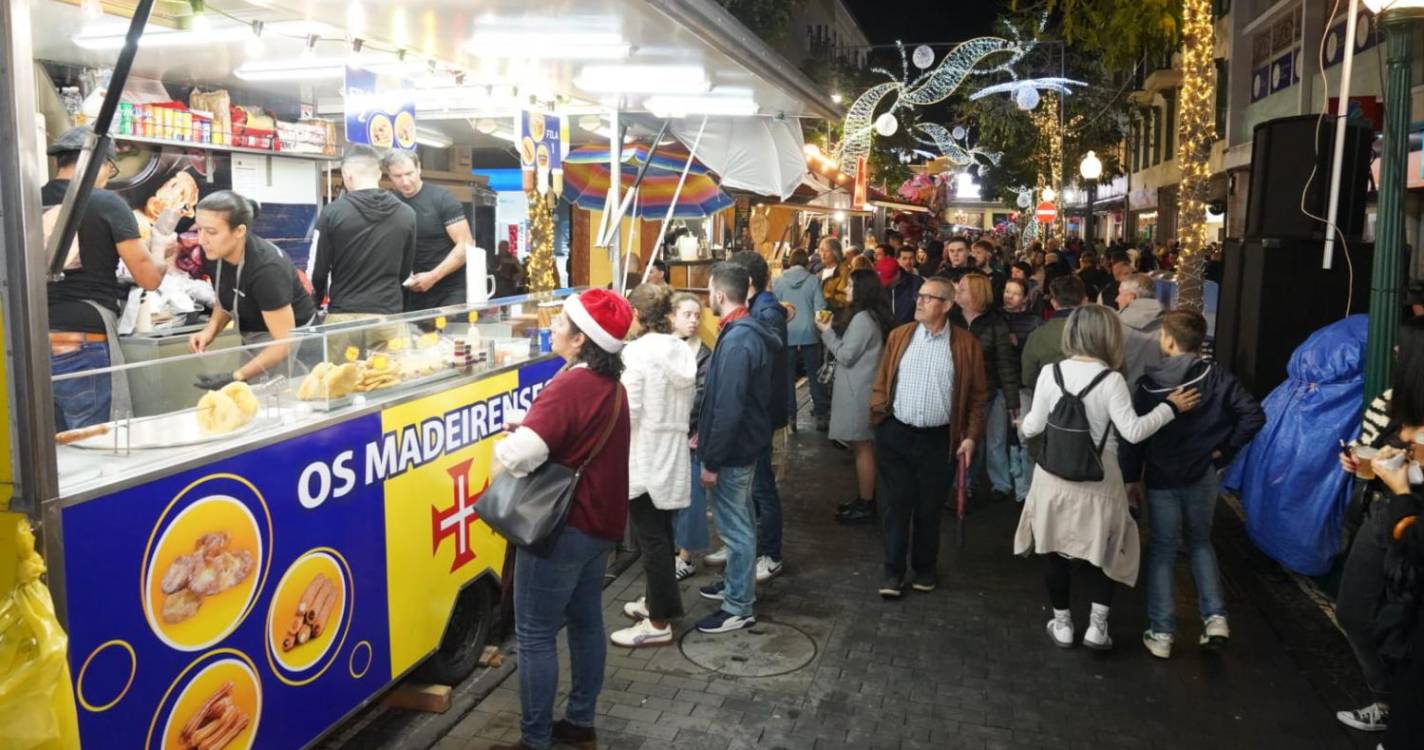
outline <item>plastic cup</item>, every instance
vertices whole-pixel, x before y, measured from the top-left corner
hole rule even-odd
[[[1356,469],[1356,476],[1361,479],[1372,480],[1375,478],[1375,474],[1373,462],[1379,451],[1372,447],[1362,446],[1358,446],[1352,449],[1352,455],[1357,464]]]
[[[1372,470],[1377,470],[1396,471],[1403,466],[1409,455],[1408,453],[1401,451],[1386,458],[1380,458],[1376,457],[1372,462]]]

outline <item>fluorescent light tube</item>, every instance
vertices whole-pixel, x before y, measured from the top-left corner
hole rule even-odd
[[[692,94],[705,93],[712,87],[703,67],[692,65],[615,65],[601,64],[583,66],[574,81],[575,86],[585,91],[596,93],[647,93]]]
[[[713,115],[748,116],[758,114],[759,108],[754,99],[710,96],[682,96],[661,95],[649,97],[643,101],[644,107],[655,116],[665,118],[674,118],[692,115]]]

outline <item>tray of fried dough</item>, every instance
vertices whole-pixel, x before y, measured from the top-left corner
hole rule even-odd
[[[246,383],[235,382],[219,390],[205,392],[193,408],[161,415],[109,422],[56,435],[56,441],[63,445],[89,450],[131,450],[177,448],[221,441],[253,430],[260,423],[258,399]]]

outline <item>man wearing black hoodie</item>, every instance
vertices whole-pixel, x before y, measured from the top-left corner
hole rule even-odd
[[[416,215],[413,209],[379,186],[381,175],[380,159],[376,151],[366,146],[352,146],[346,153],[341,168],[346,194],[327,206],[318,218],[316,226],[317,239],[311,278],[316,301],[329,296],[327,323],[377,315],[398,314],[403,310],[403,283],[412,273],[416,243]]]
[[[757,464],[753,485],[753,494],[757,511],[758,531],[756,579],[762,583],[782,572],[782,542],[783,538],[782,509],[772,464],[772,449],[769,442]],[[748,307],[751,315],[777,336],[782,347],[771,356],[772,383],[785,383],[789,378],[788,316],[786,309],[768,288],[769,268],[764,258],[756,251],[744,251],[735,254],[730,260],[746,269],[749,277]],[[790,406],[787,400],[772,399],[769,411],[772,432],[784,428],[789,422]]]
[[[1199,407],[1178,417],[1142,444],[1121,443],[1119,456],[1131,498],[1140,499],[1144,481],[1151,527],[1146,566],[1149,629],[1143,635],[1143,643],[1152,655],[1169,659],[1175,632],[1173,573],[1179,541],[1184,535],[1204,627],[1198,643],[1204,647],[1222,647],[1229,639],[1224,593],[1211,540],[1211,528],[1218,491],[1218,469],[1226,466],[1266,423],[1263,409],[1231,373],[1198,355],[1206,333],[1206,321],[1198,312],[1172,311],[1162,315],[1159,341],[1164,360],[1148,367],[1135,388],[1134,405],[1138,414],[1146,414],[1179,388],[1195,389],[1202,395]]]
[[[754,611],[757,535],[753,494],[753,481],[758,460],[771,446],[772,430],[770,413],[775,402],[784,401],[779,388],[773,388],[772,363],[782,350],[779,336],[750,314],[746,302],[750,279],[744,267],[730,262],[714,266],[708,295],[711,310],[721,318],[721,331],[708,366],[698,426],[698,451],[702,466],[701,482],[708,492],[718,531],[728,551],[723,581],[699,589],[702,597],[722,602],[718,611],[699,622],[696,627],[703,633],[725,633],[755,625]]]

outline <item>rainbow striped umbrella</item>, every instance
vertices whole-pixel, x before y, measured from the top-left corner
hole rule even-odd
[[[575,149],[563,160],[564,176],[564,196],[580,207],[591,210],[604,210],[610,184],[609,153],[608,148],[587,146]],[[680,146],[664,146],[653,152],[653,160],[641,184],[635,212],[639,218],[652,219],[664,217],[673,199],[681,173],[688,159],[688,151]],[[699,218],[708,216],[733,204],[734,200],[722,191],[705,166],[694,161],[677,200],[673,214],[674,218]],[[631,144],[623,149],[624,168],[620,170],[620,192],[625,193],[632,188],[638,168],[648,157],[648,146],[640,144]]]

